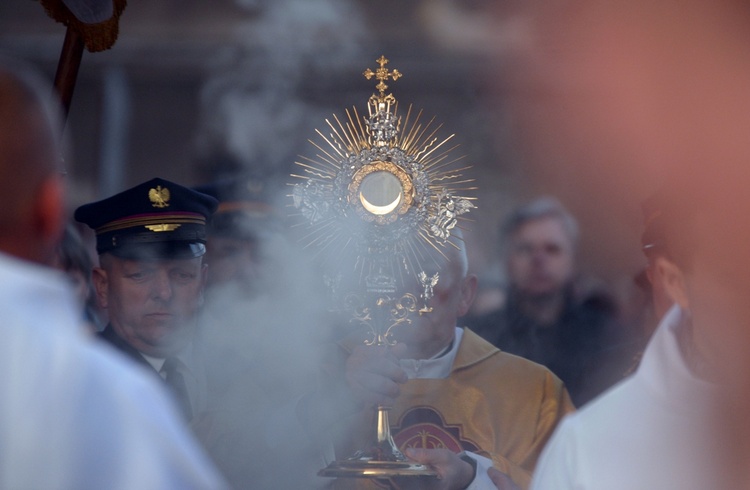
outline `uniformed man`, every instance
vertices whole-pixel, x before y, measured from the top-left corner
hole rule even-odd
[[[138,362],[160,374],[172,391],[187,420],[193,420],[206,406],[206,380],[192,341],[196,326],[196,313],[202,302],[208,267],[202,262],[205,251],[206,223],[218,204],[214,198],[165,180],[156,178],[103,200],[78,207],[75,218],[91,227],[96,233],[99,266],[93,269],[93,280],[98,300],[108,313],[109,323],[99,336]]]
[[[177,417],[177,413],[155,381],[88,336],[81,324],[80,305],[76,303],[69,283],[60,271],[51,269],[65,221],[65,185],[61,177],[60,114],[50,96],[53,88],[33,71],[10,60],[0,59],[0,240],[0,309],[3,313],[0,349],[0,422],[3,434],[0,444],[0,488],[147,488],[224,489],[225,484]]]

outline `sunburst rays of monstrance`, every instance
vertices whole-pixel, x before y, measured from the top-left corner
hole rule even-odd
[[[393,345],[392,331],[397,327],[408,327],[415,315],[429,314],[433,288],[439,282],[439,272],[432,273],[437,256],[447,259],[446,247],[460,247],[464,244],[452,232],[475,205],[465,193],[475,190],[472,179],[463,179],[462,157],[451,157],[456,147],[448,145],[453,135],[441,139],[438,134],[442,127],[431,119],[423,123],[421,111],[413,113],[410,105],[402,121],[395,96],[386,93],[386,81],[396,80],[403,75],[397,70],[388,71],[388,60],[382,55],[378,60],[379,68],[363,72],[367,79],[376,78],[378,92],[369,98],[367,116],[360,116],[356,108],[347,111],[343,122],[335,115],[327,123],[326,133],[316,129],[319,140],[309,140],[317,151],[314,157],[302,157],[297,163],[302,172],[292,176],[304,180],[293,185],[292,199],[304,231],[302,242],[320,262],[334,308],[348,313],[352,322],[367,327],[371,336],[367,345]],[[374,435],[368,447],[345,459],[336,461],[319,472],[321,476],[342,477],[389,478],[403,476],[434,477],[435,473],[426,466],[408,461],[395,444],[390,432],[387,406],[378,405]],[[413,292],[412,284],[418,284],[417,295]]]

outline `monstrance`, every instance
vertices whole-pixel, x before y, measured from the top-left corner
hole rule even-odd
[[[337,310],[346,312],[353,323],[366,327],[370,335],[367,345],[394,345],[393,329],[409,327],[415,315],[429,314],[433,288],[439,282],[439,273],[426,264],[436,254],[445,258],[445,247],[461,247],[450,236],[462,216],[473,208],[472,198],[462,194],[474,190],[471,179],[462,178],[461,157],[453,158],[447,144],[453,135],[440,139],[436,136],[442,125],[433,126],[434,118],[423,124],[420,111],[413,115],[411,105],[402,121],[395,96],[386,93],[386,81],[396,80],[403,75],[397,70],[388,71],[388,60],[382,55],[377,61],[379,68],[363,72],[367,79],[375,78],[377,92],[368,100],[368,116],[361,118],[356,108],[347,111],[343,124],[334,114],[334,122],[327,120],[328,134],[315,130],[322,141],[310,141],[318,151],[315,157],[296,162],[302,170],[301,181],[293,186],[292,198],[306,232],[306,246],[317,254],[326,272],[326,283]],[[375,426],[370,444],[348,458],[336,461],[320,471],[319,475],[329,477],[389,478],[407,476],[435,476],[430,468],[408,460],[395,444],[391,434],[387,406],[377,405]]]

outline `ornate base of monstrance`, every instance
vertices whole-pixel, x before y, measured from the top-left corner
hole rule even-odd
[[[437,475],[435,471],[422,464],[410,461],[401,452],[396,446],[391,435],[388,418],[388,407],[380,405],[377,408],[377,434],[376,439],[368,449],[358,451],[347,459],[336,461],[318,472],[318,476],[331,477],[388,479],[398,477],[416,477],[435,478]]]
[[[432,478],[436,477],[436,473],[424,465],[417,463],[406,461],[378,461],[363,457],[358,459],[350,459],[333,462],[327,467],[319,471],[318,475],[325,477],[354,477],[363,478],[386,479],[398,477],[428,477]]]

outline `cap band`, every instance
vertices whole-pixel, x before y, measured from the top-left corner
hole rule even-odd
[[[172,214],[160,213],[148,214],[131,216],[110,222],[96,229],[95,231],[97,235],[108,233],[125,229],[143,227],[152,232],[172,231],[184,224],[189,224],[206,225],[206,220],[204,216],[196,213],[174,213]]]

